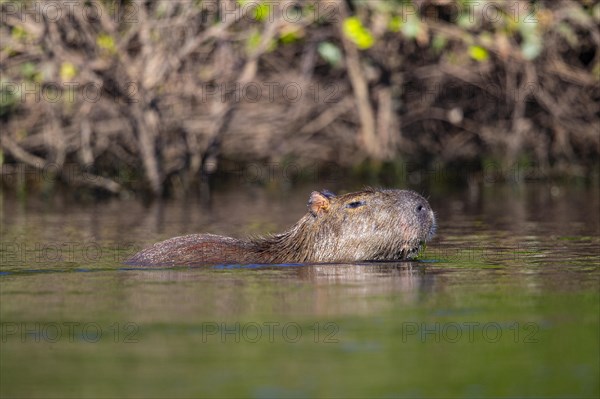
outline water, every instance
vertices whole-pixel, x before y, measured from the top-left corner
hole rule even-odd
[[[2,198],[0,290],[1,349],[0,354],[1,397],[244,397],[267,398],[296,397],[598,397],[600,368],[600,254],[599,197],[597,189],[542,184],[518,186],[492,186],[453,192],[428,193],[439,222],[439,231],[419,262],[371,263],[336,265],[222,265],[200,268],[143,269],[123,266],[122,259],[149,243],[184,233],[209,232],[240,236],[283,230],[302,215],[311,187],[281,192],[258,189],[216,192],[210,208],[194,200],[155,204],[147,208],[135,201],[114,201],[91,205],[76,205],[55,200],[19,202],[5,194]]]

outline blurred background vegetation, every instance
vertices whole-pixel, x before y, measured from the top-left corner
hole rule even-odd
[[[524,165],[528,178],[570,178],[597,179],[600,148],[600,30],[600,5],[594,1],[477,1],[455,0],[371,1],[204,1],[196,0],[48,2],[1,0],[0,102],[2,185],[37,190],[49,181],[109,193],[135,192],[163,196],[204,186],[200,183],[257,164],[292,166],[286,174],[299,175],[313,167],[373,174],[398,174],[410,164],[415,168],[455,170],[457,179],[476,176],[492,161],[498,178],[510,179],[516,165]],[[43,172],[43,183],[31,171]]]

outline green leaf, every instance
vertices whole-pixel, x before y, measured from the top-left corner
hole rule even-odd
[[[12,39],[19,40],[26,39],[27,37],[27,31],[23,28],[20,26],[14,26],[11,31],[11,36],[14,38]]]
[[[248,50],[252,51],[256,49],[257,49],[260,44],[261,40],[261,36],[260,32],[256,31],[253,31],[248,37],[247,42],[247,46]]]
[[[304,31],[300,28],[298,28],[293,26],[286,29],[282,30],[279,36],[279,41],[280,39],[281,43],[286,44],[292,43],[298,41],[304,35]]]
[[[356,44],[359,49],[367,49],[371,47],[374,43],[374,39],[370,31],[363,26],[361,21],[356,17],[349,17],[344,20],[343,25],[343,31],[346,37]]]
[[[21,72],[25,79],[34,82],[39,82],[42,80],[40,71],[39,71],[34,63],[30,62],[25,62],[21,67]]]
[[[462,12],[464,13],[461,13],[457,21],[457,25],[464,29],[469,29],[475,26],[476,25],[475,18],[473,15],[467,12]]]
[[[401,18],[398,16],[393,16],[388,23],[388,29],[392,32],[399,32],[401,29],[403,24]]]
[[[267,4],[261,3],[256,6],[253,11],[253,18],[258,21],[262,22],[266,20],[268,18],[270,11],[269,7]]]
[[[522,43],[521,48],[522,53],[524,58],[528,60],[532,60],[536,58],[540,54],[542,50],[542,46],[540,41],[537,38],[534,37],[527,39]]]
[[[246,41],[246,49],[248,53],[252,53],[258,50],[258,49],[261,44],[262,38],[261,32],[254,28],[249,35]],[[277,41],[274,39],[270,39],[266,45],[264,49],[265,52],[271,52],[277,48]]]
[[[60,76],[63,81],[69,81],[76,76],[77,72],[76,68],[72,63],[68,62],[64,62],[61,64],[60,71]]]
[[[282,43],[287,44],[292,43],[298,40],[298,37],[295,32],[291,31],[283,34],[281,34],[279,38]]]
[[[96,40],[96,44],[102,49],[112,54],[116,52],[116,48],[114,40],[110,35],[104,34],[100,34]]]
[[[336,66],[340,64],[342,57],[342,53],[340,49],[334,44],[330,42],[321,42],[318,46],[318,51],[319,55],[331,65]]]
[[[468,49],[469,54],[471,58],[477,61],[484,61],[488,59],[489,55],[488,51],[484,48],[480,46],[475,45],[471,45]]]
[[[402,31],[404,35],[410,38],[414,38],[417,37],[421,29],[421,24],[419,20],[416,16],[412,15],[413,16],[409,17],[405,24],[402,25]]]

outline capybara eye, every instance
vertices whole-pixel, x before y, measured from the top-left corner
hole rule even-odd
[[[353,201],[355,202],[351,202],[346,205],[347,208],[356,208],[365,205],[365,201]]]

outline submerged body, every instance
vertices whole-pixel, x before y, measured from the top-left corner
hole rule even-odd
[[[297,223],[284,233],[245,240],[209,234],[195,234],[172,238],[158,243],[139,252],[125,262],[129,264],[146,266],[155,265],[196,265],[264,263],[318,263],[351,262],[371,260],[401,260],[415,258],[425,241],[432,237],[435,231],[435,217],[427,201],[415,192],[407,190],[368,190],[336,196],[326,191],[312,193],[308,203],[308,211]]]

